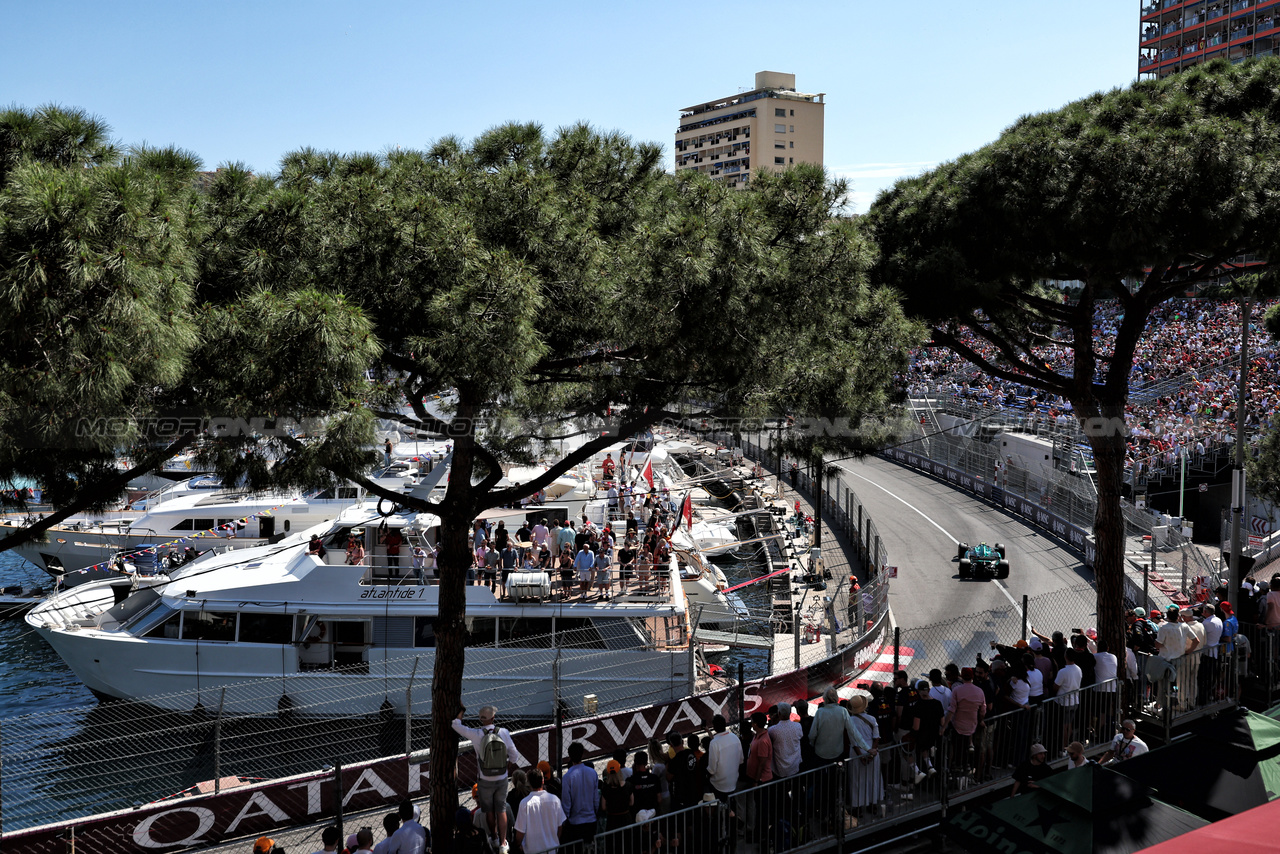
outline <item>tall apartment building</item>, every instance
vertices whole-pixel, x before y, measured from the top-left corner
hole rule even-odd
[[[1236,63],[1252,57],[1280,53],[1280,0],[1140,0],[1139,79],[1157,79],[1214,58],[1225,57]]]
[[[798,163],[823,164],[824,93],[806,94],[795,91],[795,74],[763,71],[755,74],[755,87],[747,92],[717,99],[683,109],[675,139],[675,167],[677,171],[695,169],[732,187],[746,187],[752,174],[763,170],[781,170]]]

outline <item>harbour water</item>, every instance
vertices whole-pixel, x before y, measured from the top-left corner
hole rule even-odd
[[[215,737],[213,723],[136,704],[100,704],[48,645],[18,617],[0,619],[0,640],[6,653],[0,657],[0,815],[7,830],[147,803],[216,776],[277,777],[340,762],[344,764],[399,752],[404,744],[404,721],[354,720],[300,723],[284,728],[274,717],[225,723]],[[733,649],[705,657],[734,677],[741,662],[746,680],[768,675],[769,654],[763,650]],[[0,586],[45,584],[47,575],[13,553],[0,553]],[[768,614],[772,603],[766,581],[737,590],[752,614]],[[763,570],[758,561],[720,564],[731,586],[758,576]],[[428,720],[413,720],[413,742],[426,744]]]

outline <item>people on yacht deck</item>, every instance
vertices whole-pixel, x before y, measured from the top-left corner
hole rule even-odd
[[[547,519],[543,518],[534,526],[531,532],[532,536],[532,540],[535,545],[541,547],[548,545],[551,539],[551,533],[547,525]]]
[[[425,570],[429,552],[420,545],[413,547],[412,554],[412,565],[415,576],[420,584],[426,584],[425,574]]]
[[[606,457],[602,464],[602,471],[603,479],[607,481],[612,480],[615,474],[616,469],[616,465],[610,453],[606,453]]]
[[[558,560],[561,583],[561,598],[568,598],[571,592],[572,584],[576,570],[575,563],[575,557],[570,546],[566,544],[561,549]]]
[[[576,552],[576,532],[573,528],[571,523],[566,519],[561,521],[559,530],[557,531],[556,538],[557,547],[562,549],[566,544]]]
[[[502,589],[502,595],[506,596],[507,584],[510,574],[515,571],[519,564],[520,558],[519,553],[515,547],[508,540],[507,547],[500,552],[500,566],[501,572],[499,584]]]
[[[326,559],[327,552],[319,535],[312,535],[309,543],[308,554],[317,556],[322,560]]]
[[[363,529],[356,528],[349,535],[346,547],[346,564],[353,566],[362,565],[366,554],[363,542]]]
[[[574,562],[574,566],[577,571],[581,595],[585,598],[589,590],[595,565],[595,557],[590,550],[587,544],[583,542]]]
[[[605,599],[611,598],[612,589],[611,574],[611,553],[602,549],[595,557],[595,586],[602,591],[601,596]]]
[[[395,569],[397,576],[400,563],[400,548],[404,543],[404,539],[398,528],[389,528],[384,533],[381,540],[385,547],[388,565],[389,569]]]
[[[486,548],[484,557],[483,570],[481,574],[481,586],[488,585],[493,592],[496,589],[499,565],[501,560],[500,554],[491,543]]]

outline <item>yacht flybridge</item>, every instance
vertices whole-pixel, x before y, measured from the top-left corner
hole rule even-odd
[[[289,690],[327,698],[322,706],[306,705],[321,714],[375,713],[389,704],[401,713],[411,701],[415,715],[429,707],[439,587],[430,565],[419,575],[413,567],[413,548],[434,543],[439,521],[425,514],[397,513],[386,517],[367,506],[355,506],[330,522],[292,533],[277,542],[208,556],[156,579],[124,578],[95,581],[66,590],[32,610],[25,618],[94,693],[107,698],[143,698],[163,708],[186,712],[203,696],[206,707],[224,697],[228,713],[276,712]],[[605,600],[579,601],[552,594],[552,579],[537,571],[505,600],[481,585],[466,587],[467,654],[463,685],[464,703],[473,708],[492,701],[510,716],[532,718],[552,716],[559,684],[561,701],[628,692],[651,704],[689,695],[699,680],[686,592],[713,602],[724,598],[711,581],[683,582],[675,555],[663,571],[666,583]],[[354,535],[368,550],[364,565],[346,566],[345,543]],[[386,541],[392,531],[406,541],[395,558],[387,554]],[[315,555],[311,535],[319,535],[328,553]],[[350,691],[352,680],[368,680],[369,691]],[[263,680],[252,690],[242,686],[251,680]]]

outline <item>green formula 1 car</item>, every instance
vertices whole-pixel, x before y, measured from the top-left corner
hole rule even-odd
[[[1009,577],[1009,563],[1006,558],[1006,547],[1000,543],[991,546],[983,543],[973,546],[963,542],[958,544],[959,575],[961,579],[980,578],[995,578],[1004,579]]]

